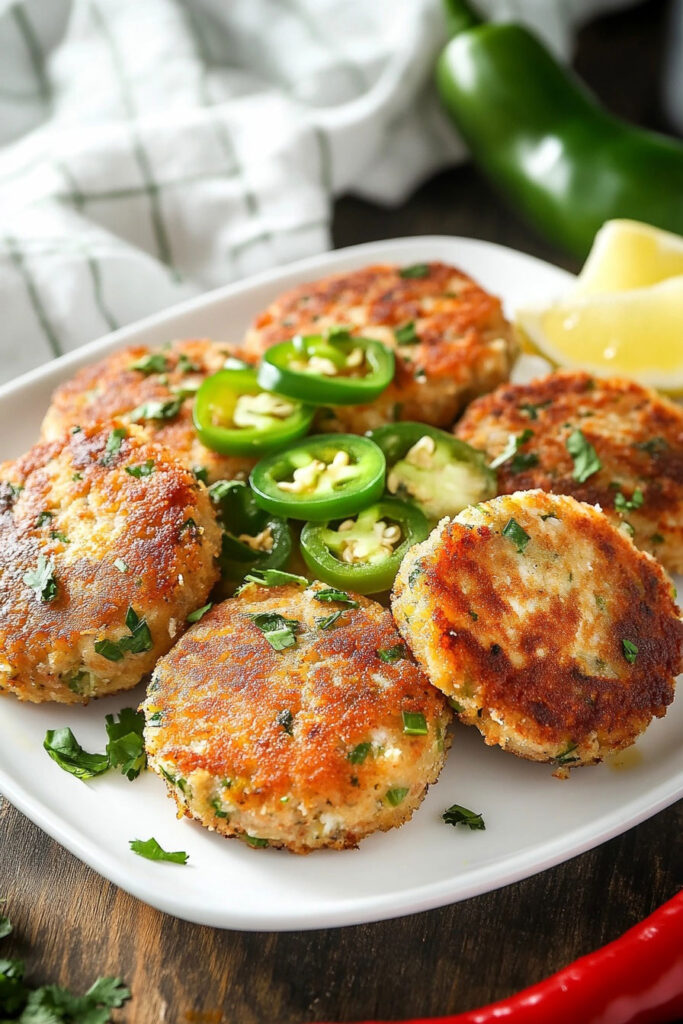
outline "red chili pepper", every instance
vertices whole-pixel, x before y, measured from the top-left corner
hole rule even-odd
[[[403,1024],[526,1024],[666,1024],[683,1016],[683,890],[651,915],[611,943],[583,957],[541,982],[509,998],[469,1012],[435,1018],[414,1019]]]

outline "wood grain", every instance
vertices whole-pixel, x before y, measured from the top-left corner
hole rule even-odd
[[[82,991],[100,974],[122,975],[135,997],[115,1018],[133,1024],[298,1024],[407,1017],[459,1011],[510,994],[618,935],[683,887],[683,801],[611,842],[531,879],[441,910],[371,925],[324,931],[277,934],[224,932],[189,924],[159,913],[112,886],[71,856],[5,802],[0,808],[0,890],[16,929],[2,947],[2,954],[26,957],[29,976],[36,983],[54,981]],[[572,268],[572,263],[528,231],[500,202],[472,168],[464,167],[436,176],[399,210],[382,210],[350,197],[336,204],[335,243],[341,245],[406,234],[453,233],[498,241]],[[668,5],[654,2],[603,19],[581,33],[577,62],[583,74],[623,115],[661,128],[657,84]],[[231,879],[215,880],[230,894]]]

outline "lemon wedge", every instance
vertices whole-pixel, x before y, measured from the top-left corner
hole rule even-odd
[[[601,294],[582,295],[574,293],[544,309],[518,311],[517,322],[532,350],[559,366],[575,369],[584,369],[599,376],[628,376],[642,384],[674,394],[683,394],[683,274],[647,286]]]
[[[573,294],[580,295],[590,295],[622,291],[654,285],[668,278],[683,275],[683,237],[631,220],[613,220],[606,223],[597,233],[590,253],[578,278]]]

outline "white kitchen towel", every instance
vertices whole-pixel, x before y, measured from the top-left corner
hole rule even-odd
[[[429,173],[462,157],[464,151],[439,111],[431,80],[434,59],[446,36],[438,0],[0,0],[0,308],[2,312],[0,379],[8,379],[56,355],[193,294],[328,247],[332,197],[349,190],[381,203],[399,203]],[[481,11],[529,20],[561,56],[568,54],[575,25],[590,12],[624,3],[614,0],[480,0]]]

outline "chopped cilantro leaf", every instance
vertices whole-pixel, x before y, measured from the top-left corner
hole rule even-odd
[[[67,544],[70,543],[69,539],[63,532],[56,530],[50,530],[50,538]]]
[[[276,613],[269,613],[264,612],[249,615],[255,626],[261,631],[273,650],[281,651],[296,644],[295,630],[300,626],[299,620],[288,619]]]
[[[481,814],[472,811],[460,805],[453,804],[443,813],[442,817],[445,822],[454,826],[461,824],[468,827],[472,830],[485,830],[485,824]]]
[[[390,664],[394,663],[399,660],[406,658],[407,654],[405,646],[402,644],[398,644],[388,648],[381,648],[376,651],[378,657],[382,662]]]
[[[146,765],[146,755],[144,747],[143,732],[145,721],[143,713],[131,708],[123,708],[119,713],[119,719],[117,723],[115,715],[106,715],[105,724],[108,740],[106,749],[110,767],[120,767],[121,772],[132,782]]]
[[[530,539],[530,535],[520,526],[514,518],[511,518],[502,530],[502,535],[512,541],[515,545],[518,553],[524,553]]]
[[[163,861],[181,864],[186,864],[188,860],[188,853],[181,851],[169,852],[164,850],[153,837],[148,840],[144,841],[138,839],[130,841],[130,847],[133,852],[147,859],[157,861]]]
[[[627,639],[622,639],[622,647],[625,659],[631,664],[635,663],[638,653],[638,648],[634,643]]]
[[[105,639],[94,643],[94,649],[96,653],[108,660],[113,662],[117,662],[123,659],[124,655],[116,642]]]
[[[551,400],[540,403],[523,403],[518,406],[519,409],[527,413],[530,420],[538,420],[538,411],[546,408],[552,404]]]
[[[121,661],[126,653],[144,653],[152,649],[153,643],[150,630],[145,619],[138,616],[133,607],[129,606],[125,621],[130,634],[122,636],[115,642],[107,639],[95,642],[94,647],[95,651],[108,660],[116,662]]]
[[[151,400],[142,404],[128,414],[128,418],[134,422],[145,420],[157,420],[162,421],[174,419],[180,411],[183,401],[181,396],[176,397],[165,401],[155,400]]]
[[[424,278],[429,276],[430,270],[429,264],[419,263],[404,267],[399,272],[399,276],[404,279],[417,278]]]
[[[528,442],[533,435],[533,431],[527,428],[519,435],[510,434],[504,450],[490,463],[490,468],[495,469],[512,459],[522,446]],[[535,465],[538,461],[538,457],[533,455],[533,459],[528,465]],[[531,457],[529,453],[526,456],[527,460]],[[519,468],[514,471],[519,471]]]
[[[343,614],[343,609],[339,609],[327,616],[315,618],[316,625],[319,629],[324,630],[331,628],[334,624]]]
[[[385,800],[390,806],[395,807],[401,803],[407,795],[409,791],[408,787],[395,787],[388,790],[385,795]]]
[[[304,587],[308,586],[309,581],[305,577],[275,569],[268,569],[264,570],[253,570],[245,576],[245,583],[255,583],[259,585],[267,587],[285,585],[291,584]]]
[[[420,712],[414,712],[402,711],[403,732],[407,735],[427,735],[428,728],[424,714]]]
[[[201,365],[191,359],[187,354],[183,352],[179,356],[176,369],[181,373],[201,372],[202,368]]]
[[[394,329],[394,334],[396,342],[399,346],[418,343],[419,339],[415,327],[415,322],[411,320]]]
[[[57,598],[58,586],[55,576],[55,569],[53,561],[40,554],[38,558],[38,563],[36,569],[27,571],[22,578],[24,583],[35,591],[36,595],[41,602],[48,603]]]
[[[131,465],[126,466],[125,469],[126,473],[137,479],[150,476],[155,470],[155,463],[150,457],[143,464]]]
[[[323,602],[332,602],[342,604],[352,609],[359,608],[359,602],[349,596],[345,591],[329,588],[316,592],[314,596],[316,601]]]
[[[566,447],[574,462],[573,478],[579,483],[583,483],[591,476],[602,468],[602,464],[593,446],[586,438],[581,429],[575,429],[566,440]]]
[[[95,754],[87,752],[82,748],[74,736],[70,728],[66,727],[60,729],[47,731],[45,737],[43,746],[51,758],[64,770],[82,780],[88,780],[108,770],[110,766],[107,754]]]
[[[38,516],[35,523],[35,527],[37,528],[43,525],[54,517],[54,513],[52,511],[44,510]]]
[[[129,369],[137,371],[147,375],[158,373],[164,373],[170,369],[170,363],[166,356],[160,352],[156,352],[147,355],[130,364]]]
[[[213,606],[213,602],[208,602],[208,603],[188,614],[187,619],[187,623],[195,623],[200,621],[203,617]]]
[[[127,432],[125,428],[115,428],[110,433],[107,440],[104,453],[100,461],[100,465],[107,466],[111,465],[115,457],[120,450],[122,442],[127,436]]]
[[[355,746],[347,755],[347,760],[354,764],[360,764],[364,762],[372,748],[372,744],[366,741]]]
[[[621,491],[616,492],[614,503],[615,509],[621,513],[642,507],[644,501],[644,497],[641,488],[636,488],[633,493],[631,499],[627,499]]]

